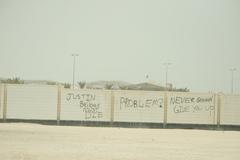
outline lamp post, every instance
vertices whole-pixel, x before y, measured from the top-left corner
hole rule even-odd
[[[171,63],[167,62],[169,63],[163,63],[164,67],[165,66],[166,71],[165,75],[166,73],[165,77],[166,75],[165,79],[166,77],[166,85],[165,83],[166,87],[165,89],[167,92],[168,88],[167,90],[168,84],[168,69],[170,64],[171,66]]]
[[[236,70],[236,68],[230,68],[229,70],[231,73],[231,92],[233,95],[233,90],[234,84],[233,86],[234,80],[234,73]]]
[[[77,54],[72,54],[73,58],[73,79],[72,86],[74,90],[75,80],[75,62],[76,56],[80,56]]]

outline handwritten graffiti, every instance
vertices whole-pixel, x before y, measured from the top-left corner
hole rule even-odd
[[[206,112],[210,112],[210,116],[212,112],[213,111],[215,110],[215,106],[213,104],[213,96],[209,97],[187,97],[175,96],[170,98],[170,107],[172,104],[173,108],[173,112],[178,114],[179,113],[189,113]]]
[[[174,113],[181,113],[190,112],[190,107],[188,106],[180,106],[176,105],[176,107],[175,105],[173,111],[174,109]]]
[[[68,93],[66,99],[67,101],[74,100],[80,100],[91,101],[95,101],[96,97],[94,94],[80,94]]]
[[[191,112],[193,113],[203,111],[210,111],[215,110],[215,107],[213,106],[201,106],[195,105],[187,106],[175,105],[173,108],[174,113],[182,113]]]
[[[148,99],[144,100],[139,99],[135,99],[124,97],[120,97],[120,109],[125,108],[146,108],[157,107],[162,108],[163,104],[163,98]]]
[[[183,97],[177,96],[175,97],[171,97],[170,102],[170,104],[183,104],[196,103],[200,103],[213,102],[213,97],[204,98],[200,97]]]
[[[78,104],[81,110],[84,114],[86,120],[93,119],[98,119],[103,118],[103,112],[101,110],[101,104],[96,102],[96,95],[92,94],[80,94],[68,93],[66,97],[66,100],[70,102],[71,101],[77,101]]]
[[[197,103],[212,102],[213,102],[213,97],[205,98],[198,97],[196,100]]]
[[[170,102],[170,104],[177,104],[190,103],[194,103],[195,102],[195,98],[191,98],[187,97],[188,98],[184,97],[171,97]]]
[[[89,102],[84,101],[80,101],[80,109],[82,109],[82,110],[85,114],[85,119],[98,119],[103,117],[103,113],[99,111],[100,109],[100,105],[99,103]]]

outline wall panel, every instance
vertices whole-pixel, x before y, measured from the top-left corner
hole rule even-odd
[[[229,125],[240,125],[240,95],[233,95],[227,94],[229,95],[221,95],[221,109],[220,120],[220,124]]]
[[[164,94],[163,92],[145,91],[115,91],[114,94],[114,121],[123,122],[148,122],[159,123],[163,123],[163,116],[164,108],[163,110],[164,100]]]
[[[62,103],[61,110],[61,120],[72,120],[91,121],[110,121],[111,97],[111,91],[101,90],[80,90],[62,89],[62,100],[61,105]]]
[[[0,119],[4,118],[3,117],[3,84],[0,83]]]
[[[43,120],[54,120],[56,119],[57,109],[57,88],[56,86],[44,85],[18,85],[8,84],[7,87],[7,93],[8,91],[7,100],[7,119],[24,119]]]
[[[219,95],[211,93],[197,93],[175,92],[167,92],[167,96],[165,100],[164,94],[166,92],[150,91],[113,90],[84,90],[86,89],[76,90],[61,88],[60,105],[59,104],[60,114],[60,120],[94,121],[132,122],[163,123],[164,119],[164,104],[166,104],[166,115],[167,123],[184,124],[206,124],[213,125],[217,124],[217,109],[219,103],[220,109],[220,124],[225,125],[240,125],[240,95],[221,94]],[[47,85],[7,84],[7,108],[6,113],[7,119],[21,119],[44,120],[57,120],[58,87],[56,86]],[[4,84],[0,84],[0,118],[3,119],[4,97]]]
[[[172,92],[168,92],[168,101],[167,122],[169,123],[173,123],[194,124],[216,124],[216,100],[214,94],[202,93],[196,93]]]

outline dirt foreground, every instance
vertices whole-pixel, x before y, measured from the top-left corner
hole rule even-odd
[[[76,159],[87,160],[91,159],[98,160],[151,160],[235,160],[240,160],[240,132],[234,131],[218,131],[196,130],[166,129],[147,129],[125,128],[110,128],[90,127],[68,126],[51,126],[34,124],[14,123],[0,123],[0,160],[72,160]]]

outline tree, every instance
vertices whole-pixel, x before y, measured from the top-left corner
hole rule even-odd
[[[105,89],[109,90],[112,89],[113,85],[112,83],[106,83],[105,85]]]
[[[10,78],[6,80],[2,80],[1,82],[3,83],[14,84],[24,84],[24,81],[23,80],[19,80],[21,79],[17,77],[15,78],[10,79],[12,78]]]
[[[86,83],[85,81],[81,81],[79,82],[78,83],[80,88],[83,89],[85,87]]]
[[[71,86],[72,85],[68,83],[64,83],[64,88],[70,88]]]
[[[47,85],[56,85],[56,82],[53,82],[49,81],[48,80]]]

